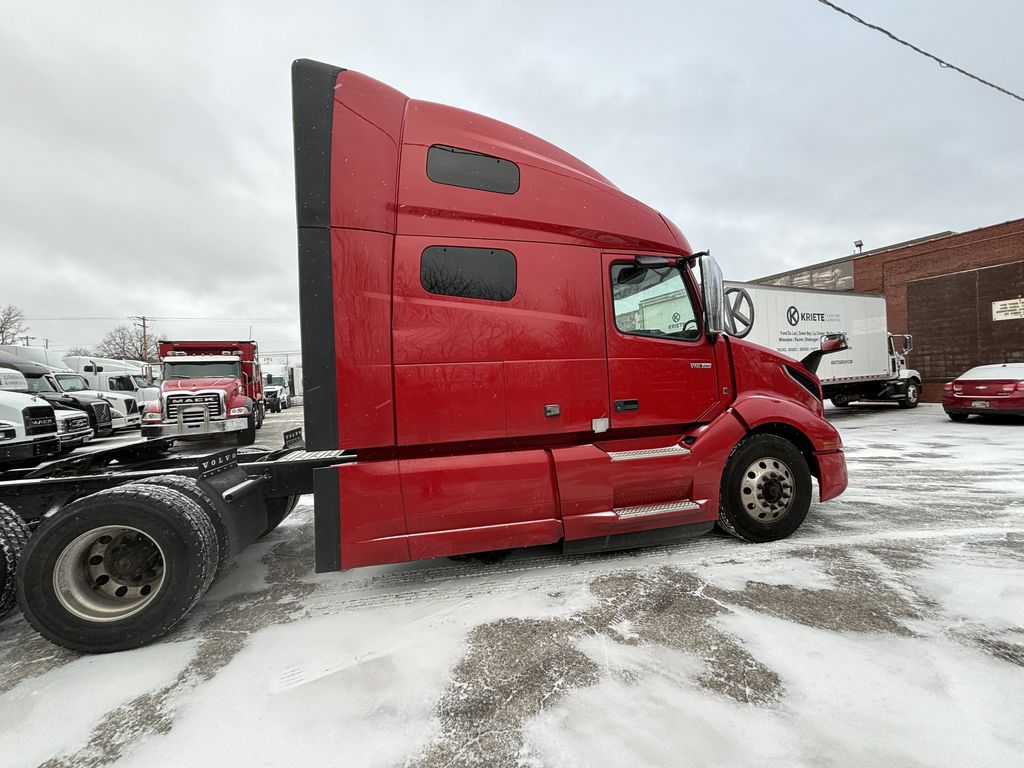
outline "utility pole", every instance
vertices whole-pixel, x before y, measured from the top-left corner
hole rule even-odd
[[[23,335],[25,336],[18,337],[24,340],[24,346],[29,346],[30,339],[31,340],[33,340],[38,337],[27,335]]]
[[[142,357],[144,362],[149,362],[148,355],[148,343],[147,326],[148,316],[131,316],[128,318],[141,323],[142,333]]]

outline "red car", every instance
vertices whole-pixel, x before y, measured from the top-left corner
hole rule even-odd
[[[964,421],[972,414],[983,414],[1024,416],[1024,363],[1005,363],[974,367],[955,380],[944,385],[943,407],[949,418],[955,421]]]

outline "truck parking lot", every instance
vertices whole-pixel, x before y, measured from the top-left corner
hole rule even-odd
[[[551,549],[517,550],[503,558],[438,560],[314,575],[311,496],[279,528],[246,550],[178,629],[152,647],[106,656],[81,656],[46,643],[16,613],[0,624],[0,751],[7,766],[173,765],[186,750],[193,765],[276,765],[321,762],[327,753],[348,765],[484,765],[585,766],[635,764],[821,765],[841,756],[844,764],[1016,764],[1024,750],[1018,708],[1024,694],[1024,478],[1020,473],[1021,422],[950,422],[935,404],[907,411],[888,404],[828,411],[846,446],[851,481],[846,494],[826,505],[814,505],[804,525],[788,540],[753,546],[719,534],[631,552],[568,556]],[[302,423],[300,407],[268,416],[257,443],[273,448],[282,432]]]

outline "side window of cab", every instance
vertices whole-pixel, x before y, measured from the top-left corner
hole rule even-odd
[[[615,325],[620,332],[633,335],[692,341],[700,339],[701,333],[692,298],[679,268],[675,266],[646,266],[629,263],[612,264],[611,275]]]

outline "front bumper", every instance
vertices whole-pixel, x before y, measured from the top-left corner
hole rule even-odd
[[[817,465],[820,497],[822,503],[838,496],[848,487],[848,476],[844,453],[841,449],[836,451],[818,452],[813,453]]]
[[[45,457],[57,454],[60,449],[60,441],[57,435],[53,434],[30,441],[22,441],[12,445],[0,443],[0,462],[17,462]]]
[[[68,432],[59,432],[58,437],[61,450],[69,450],[85,444],[92,440],[94,433],[91,427]]]
[[[987,415],[1024,416],[1024,397],[1015,393],[1009,396],[993,396],[985,397],[980,395],[966,396],[943,396],[943,408],[947,413],[977,415]],[[984,406],[978,408],[976,403],[988,403]]]
[[[223,434],[241,431],[248,427],[248,417],[233,418],[193,422],[167,422],[155,424],[142,424],[141,435],[146,438],[165,437],[182,437]]]

